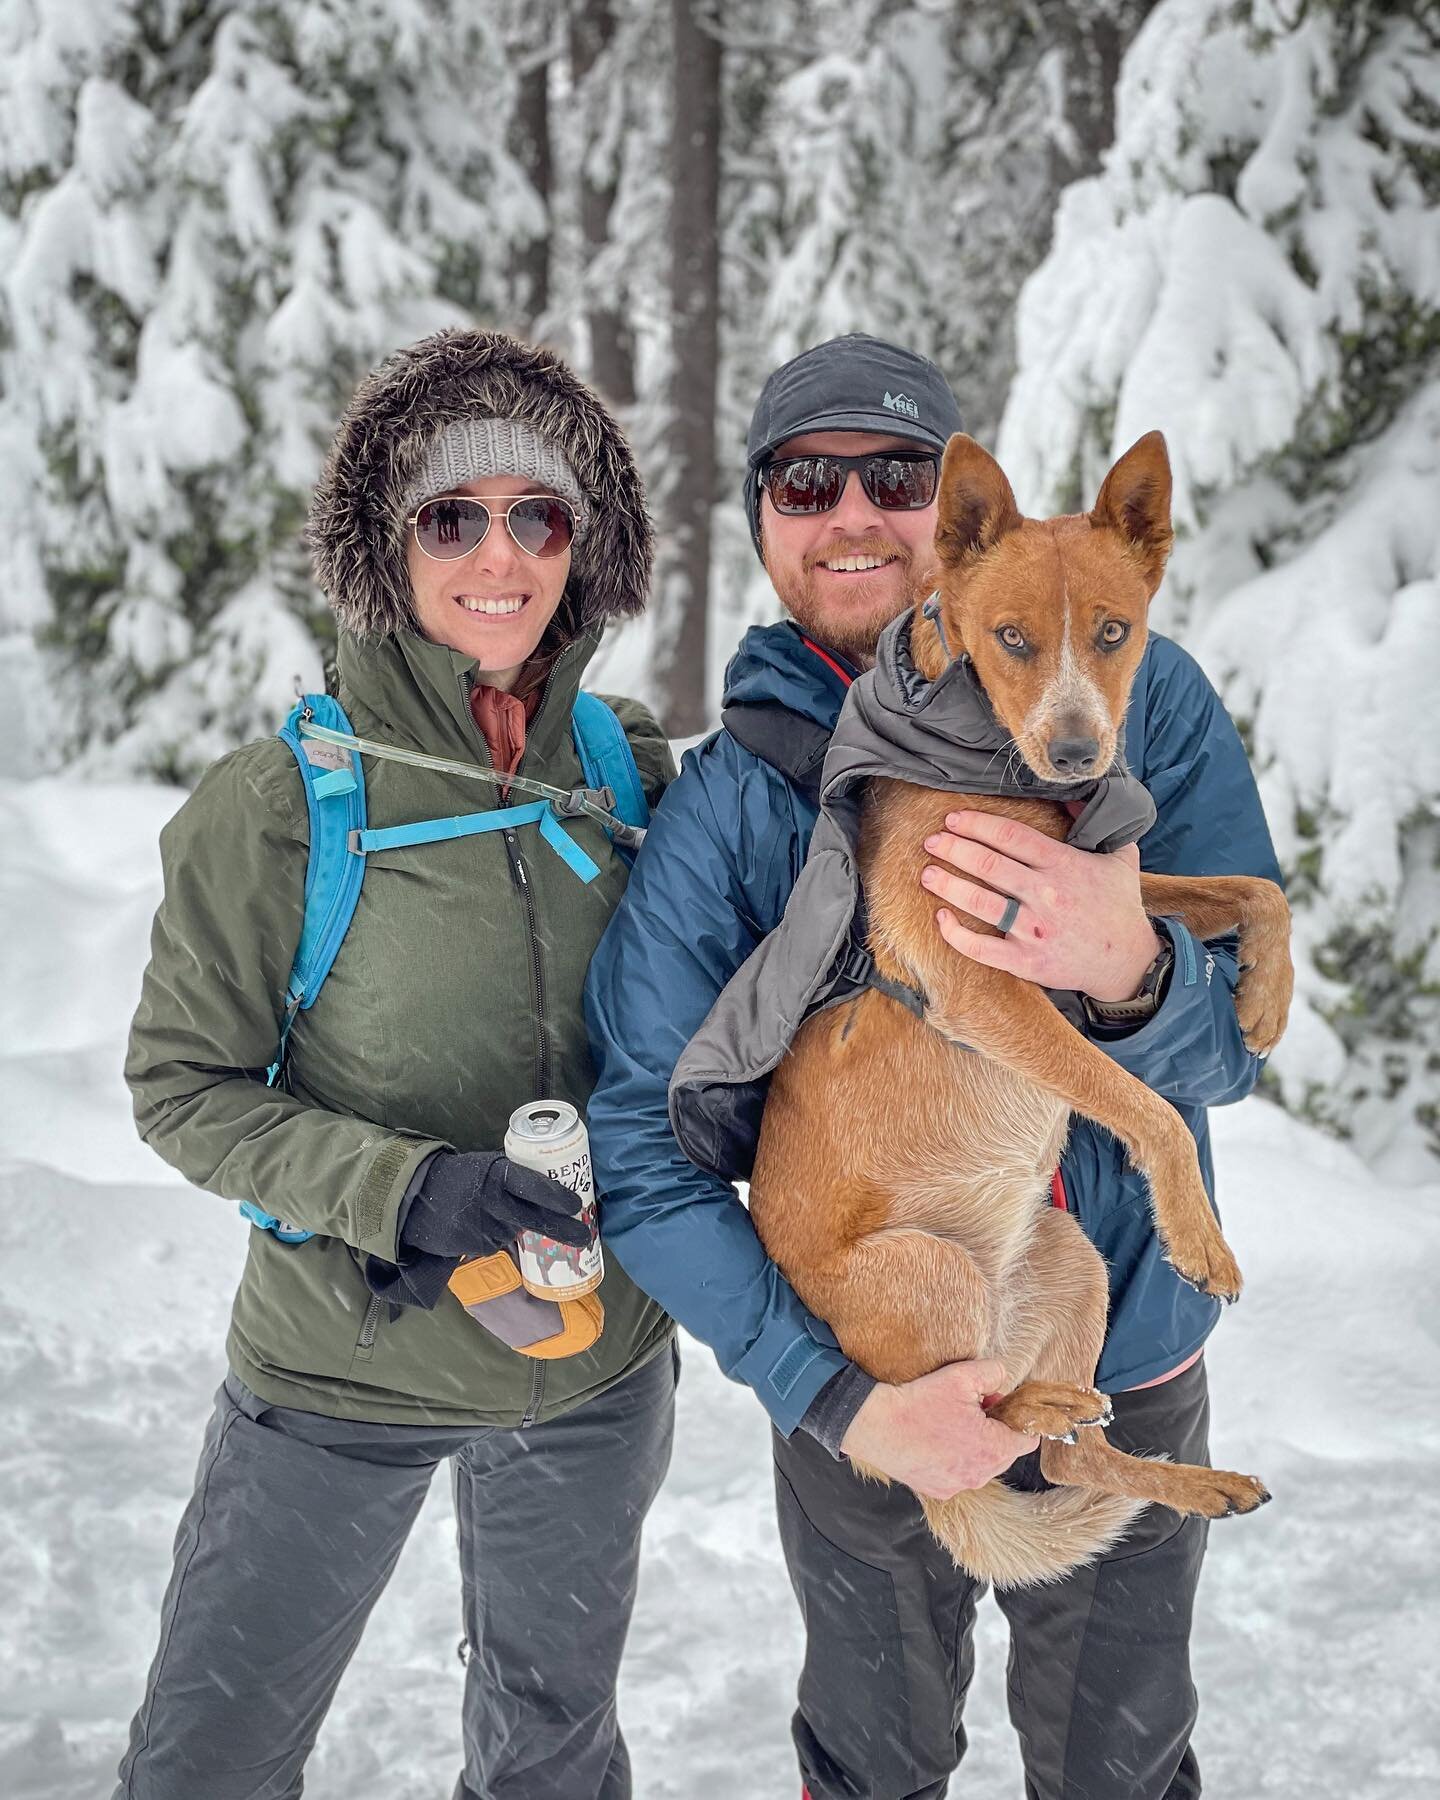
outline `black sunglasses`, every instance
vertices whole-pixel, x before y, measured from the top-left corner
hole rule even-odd
[[[880,510],[919,510],[931,504],[937,490],[940,459],[938,453],[881,452],[857,456],[815,455],[772,461],[761,468],[758,476],[778,514],[793,515],[824,513],[839,504],[850,470],[858,471],[865,496]]]
[[[422,553],[435,560],[457,560],[472,553],[485,539],[494,516],[503,518],[512,541],[525,553],[543,559],[560,555],[572,542],[575,528],[573,514],[565,501],[549,495],[523,496],[492,505],[470,496],[450,495],[425,502],[408,520]]]

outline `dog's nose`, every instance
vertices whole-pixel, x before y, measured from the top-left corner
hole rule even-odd
[[[1093,770],[1098,759],[1099,741],[1093,737],[1077,737],[1053,738],[1047,747],[1048,756],[1053,767],[1063,775],[1084,775]]]

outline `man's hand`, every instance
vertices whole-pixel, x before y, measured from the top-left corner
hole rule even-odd
[[[1003,1388],[1004,1369],[998,1361],[950,1364],[905,1384],[878,1384],[858,1410],[840,1445],[844,1454],[884,1473],[922,1495],[939,1500],[984,1485],[1038,1445],[1038,1437],[1018,1434],[984,1414],[982,1400]]]
[[[1079,991],[1102,1003],[1131,1000],[1161,946],[1140,899],[1138,847],[1130,845],[1108,854],[1084,851],[1052,839],[1017,820],[985,812],[959,811],[947,815],[947,831],[925,839],[925,850],[950,866],[927,865],[920,877],[928,890],[963,912],[998,926],[1011,896],[1021,904],[1006,936],[994,938],[965,927],[945,908],[936,915],[941,934],[954,949],[988,966],[1003,969],[1045,988]]]

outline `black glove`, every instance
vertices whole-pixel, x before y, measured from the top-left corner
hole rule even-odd
[[[589,1227],[579,1218],[579,1200],[572,1190],[544,1174],[515,1163],[494,1151],[461,1152],[441,1151],[432,1159],[401,1225],[399,1248],[444,1257],[481,1257],[502,1249],[527,1229],[577,1247],[590,1242]]]
[[[589,1241],[589,1230],[577,1214],[578,1199],[570,1189],[540,1173],[510,1162],[502,1153],[437,1151],[424,1166],[418,1185],[408,1199],[399,1225],[397,1263],[367,1256],[363,1275],[371,1292],[391,1303],[393,1319],[403,1305],[430,1309],[437,1305],[460,1258],[488,1255],[514,1241],[522,1230],[534,1230],[563,1242],[581,1245]]]

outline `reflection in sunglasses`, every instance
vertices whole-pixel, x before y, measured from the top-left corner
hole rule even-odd
[[[866,497],[881,510],[917,510],[932,503],[938,483],[939,455],[874,452],[860,456],[816,455],[771,462],[759,472],[776,512],[788,515],[827,512],[839,504],[850,471],[857,471]]]
[[[573,541],[575,521],[568,503],[553,495],[516,496],[503,506],[492,506],[474,497],[455,495],[425,502],[409,521],[421,552],[435,560],[454,560],[472,553],[485,539],[495,515],[503,519],[511,539],[524,553],[541,559],[560,555]]]

